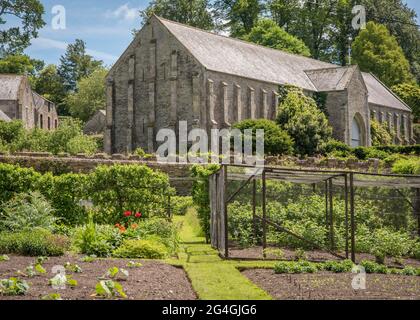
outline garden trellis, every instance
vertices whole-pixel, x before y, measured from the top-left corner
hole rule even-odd
[[[351,259],[355,262],[359,253],[366,253],[373,244],[365,240],[369,235],[383,228],[390,232],[405,232],[414,242],[420,235],[420,176],[408,175],[380,174],[347,171],[298,169],[275,167],[256,168],[244,165],[223,165],[220,170],[210,177],[211,241],[213,247],[218,249],[221,255],[226,258],[260,258],[266,255],[266,249],[279,247],[310,248],[339,259]],[[255,248],[252,255],[246,249]]]

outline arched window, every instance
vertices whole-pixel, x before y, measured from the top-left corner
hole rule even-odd
[[[354,147],[358,147],[363,145],[362,138],[362,131],[358,121],[356,117],[355,116],[352,123],[351,142],[351,146]]]

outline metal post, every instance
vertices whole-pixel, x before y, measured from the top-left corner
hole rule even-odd
[[[414,191],[414,198],[412,202],[413,208],[413,215],[416,220],[417,218],[417,224],[418,222],[417,228],[417,232],[420,237],[420,188],[415,188]]]
[[[329,226],[329,185],[328,181],[329,180],[325,181],[325,222],[327,229]],[[327,235],[325,240],[328,241],[330,237]]]
[[[257,183],[255,177],[253,180],[253,193],[252,198],[253,222],[254,240],[255,242],[257,239],[257,229],[256,212],[256,191]]]
[[[173,218],[172,217],[171,212],[171,195],[172,194],[168,193],[168,201],[167,214],[169,219]]]
[[[225,241],[225,258],[229,258],[229,251],[228,232],[228,214],[227,209],[228,205],[226,197],[227,195],[227,190],[226,186],[227,180],[227,166],[223,164],[223,171],[224,177],[223,182],[224,202],[224,229],[225,235],[224,233]]]
[[[329,224],[330,230],[329,228],[330,238],[330,249],[333,250],[334,250],[335,245],[334,236],[334,225],[333,206],[333,183],[331,178],[329,181],[329,206],[330,212],[329,216],[330,220],[329,219]]]
[[[265,170],[263,170],[262,175],[262,207],[263,219],[262,223],[263,229],[263,244],[262,242],[263,248],[263,254],[264,258],[266,257],[265,250],[267,246],[267,232],[266,213],[266,174]]]
[[[348,178],[347,174],[345,175],[344,176],[344,187],[345,207],[345,243],[346,259],[350,258],[349,257],[349,233],[348,214]]]
[[[354,197],[355,199],[354,190],[354,174],[350,172],[350,212],[351,218],[350,216],[351,224],[351,259],[355,264],[356,262],[355,249],[355,227],[356,229],[355,222],[355,214]]]

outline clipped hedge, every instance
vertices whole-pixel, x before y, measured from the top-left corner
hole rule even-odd
[[[7,164],[0,164],[0,204],[7,202],[17,194],[38,191],[42,193],[51,204],[57,217],[62,218],[61,223],[69,225],[80,225],[87,221],[87,215],[85,209],[79,205],[80,200],[92,200],[98,212],[94,219],[99,222],[113,224],[117,222],[122,212],[128,210],[136,212],[141,211],[145,217],[166,215],[168,202],[168,193],[175,193],[169,184],[169,179],[167,175],[158,171],[154,171],[145,165],[127,165],[99,166],[89,174],[74,174],[52,175],[51,173],[41,174],[32,169],[22,168],[18,166]]]

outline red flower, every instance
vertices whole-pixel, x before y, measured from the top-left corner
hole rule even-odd
[[[124,212],[124,214],[125,217],[129,217],[133,214],[132,213],[131,211],[128,211]]]
[[[135,215],[136,218],[138,218],[142,217],[142,214],[139,212],[138,211]]]

